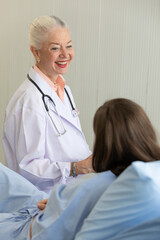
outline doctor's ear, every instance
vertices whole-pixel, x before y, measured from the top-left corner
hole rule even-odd
[[[30,46],[30,49],[34,56],[37,63],[38,62],[39,63],[40,62],[39,53],[37,49],[36,50],[34,46]]]

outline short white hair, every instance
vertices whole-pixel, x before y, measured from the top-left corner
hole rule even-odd
[[[49,32],[53,30],[53,28],[58,27],[67,27],[66,23],[57,17],[55,16],[40,16],[32,21],[29,28],[29,40],[30,46],[36,47],[34,48],[38,50],[41,49],[43,42],[46,40],[49,33]]]

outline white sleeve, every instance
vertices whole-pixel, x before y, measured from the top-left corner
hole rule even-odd
[[[30,108],[23,107],[19,111],[14,113],[14,114],[5,128],[6,128],[5,133],[11,146],[13,146],[13,151],[15,155],[16,161],[19,163],[20,173],[41,190],[47,189],[47,191],[51,189],[56,182],[60,181],[61,177],[68,177],[70,173],[70,163],[66,162],[55,162],[54,159],[50,159],[45,149],[46,145],[47,136],[46,135],[46,118],[37,111]]]

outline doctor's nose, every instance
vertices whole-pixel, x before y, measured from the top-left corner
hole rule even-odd
[[[63,49],[65,48],[61,49],[60,56],[60,57],[67,58],[68,57],[68,53],[67,49]]]

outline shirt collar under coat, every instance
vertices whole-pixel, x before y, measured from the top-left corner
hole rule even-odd
[[[72,112],[72,109],[70,105],[70,110],[65,106],[65,102],[68,101],[69,101],[68,98],[65,92],[64,100],[64,104],[61,100],[56,93],[57,92],[54,92],[47,82],[43,80],[35,70],[31,67],[29,73],[30,78],[36,83],[43,92],[45,95],[49,95],[53,100],[55,102],[56,108],[58,112],[59,115],[70,123],[72,124],[81,131],[81,127],[78,125],[77,124],[77,117],[74,117],[73,118],[71,110]],[[50,110],[56,112],[51,103],[50,105]],[[72,101],[72,96],[70,96],[70,97]],[[67,88],[67,86],[64,87]],[[39,91],[38,88],[37,91]]]
[[[53,83],[39,68],[35,65],[34,64],[33,68],[39,75],[43,80],[47,82],[50,87],[51,87],[53,91],[55,91],[63,103],[64,99],[64,92],[65,84],[65,80],[62,75],[58,75],[57,79],[56,80],[56,84]]]

